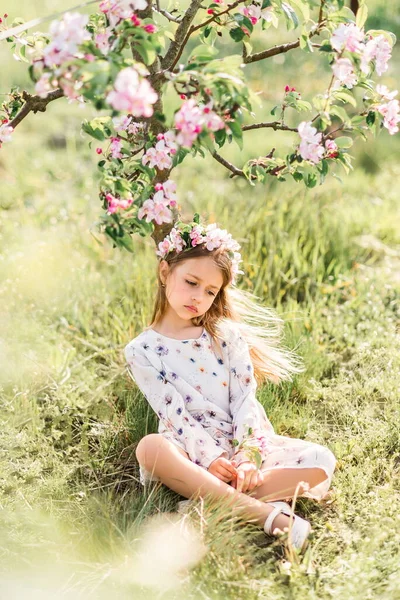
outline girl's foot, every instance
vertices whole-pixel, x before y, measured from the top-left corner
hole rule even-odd
[[[265,522],[264,526],[264,530],[267,535],[276,535],[276,533],[284,532],[285,527],[289,529],[291,510],[290,506],[284,502],[277,501],[268,503],[270,505],[274,506],[274,510],[270,513]],[[305,551],[308,541],[307,539],[311,531],[311,526],[308,521],[296,515],[294,516],[290,530],[290,544],[302,553]]]

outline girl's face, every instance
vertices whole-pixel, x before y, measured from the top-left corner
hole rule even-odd
[[[214,263],[211,257],[197,257],[180,262],[171,273],[169,270],[169,264],[165,261],[161,261],[160,268],[160,274],[162,282],[166,284],[166,296],[171,307],[181,319],[188,320],[205,314],[212,304],[223,283],[223,277],[221,271]]]

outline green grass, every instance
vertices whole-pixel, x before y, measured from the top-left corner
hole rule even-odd
[[[152,308],[156,262],[151,239],[137,238],[134,256],[98,243],[93,235],[98,214],[96,156],[78,130],[85,113],[58,100],[45,115],[31,116],[15,132],[14,141],[1,149],[0,250],[0,405],[0,536],[1,592],[5,597],[70,598],[235,598],[242,599],[399,598],[400,430],[399,394],[400,212],[395,183],[400,175],[398,139],[386,135],[354,149],[356,170],[341,183],[333,179],[311,191],[293,183],[249,187],[243,180],[231,179],[216,162],[187,159],[176,174],[184,217],[196,211],[227,228],[242,245],[245,273],[241,285],[257,293],[265,304],[275,307],[286,323],[286,344],[302,354],[307,370],[291,384],[263,387],[258,394],[277,433],[328,445],[338,458],[331,503],[324,505],[300,498],[297,510],[311,520],[314,531],[311,547],[302,562],[289,564],[279,543],[271,543],[255,527],[236,520],[208,502],[195,506],[188,519],[195,529],[185,538],[172,523],[178,495],[157,485],[141,489],[133,448],[142,436],[156,429],[156,417],[125,371],[123,347],[148,324]],[[254,134],[241,155],[235,147],[226,148],[226,156],[239,164],[255,153],[265,153],[265,137]],[[145,528],[158,515],[166,525],[155,540]],[[275,86],[296,75],[295,65],[288,60]],[[4,79],[10,82],[14,76],[11,58]],[[268,138],[268,148],[278,143],[275,134]],[[387,74],[388,86],[396,74]]]

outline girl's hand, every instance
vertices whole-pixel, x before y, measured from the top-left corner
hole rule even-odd
[[[246,492],[251,491],[259,486],[263,483],[264,476],[262,471],[258,469],[255,464],[248,461],[242,463],[236,467],[237,475],[236,480],[231,485],[236,488],[240,492]]]
[[[228,483],[232,481],[236,476],[236,469],[234,465],[227,459],[223,457],[219,457],[213,461],[208,468],[208,471],[222,481]]]

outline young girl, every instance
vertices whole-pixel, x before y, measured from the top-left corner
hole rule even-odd
[[[282,533],[289,525],[290,505],[280,500],[292,498],[297,487],[299,495],[319,500],[327,496],[336,462],[334,454],[323,445],[277,435],[256,397],[257,382],[290,380],[293,373],[301,372],[300,362],[292,353],[279,347],[282,322],[272,311],[257,304],[252,295],[239,290],[234,284],[240,262],[239,245],[228,233],[215,225],[202,226],[196,213],[193,223],[178,222],[167,237],[159,245],[158,288],[151,324],[125,347],[125,354],[130,373],[159,418],[159,433],[148,435],[141,439],[136,450],[142,485],[149,481],[160,481],[187,499],[198,494],[225,498],[246,520],[258,523],[268,535]],[[289,539],[293,547],[304,550],[311,529],[309,522],[295,514],[289,532]]]

